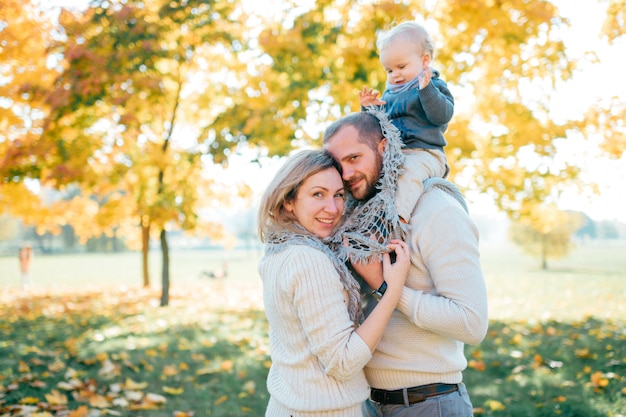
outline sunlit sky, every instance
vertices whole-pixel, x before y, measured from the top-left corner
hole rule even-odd
[[[593,51],[598,55],[600,64],[586,66],[580,69],[571,82],[559,91],[553,102],[553,110],[556,117],[571,118],[581,114],[589,104],[599,99],[614,96],[626,97],[626,79],[623,75],[626,68],[622,59],[626,54],[626,43],[624,39],[609,48],[600,38],[600,30],[606,11],[607,1],[601,2],[585,0],[553,0],[563,15],[571,21],[571,27],[566,33],[565,41],[571,56],[581,56],[584,52]],[[586,167],[586,179],[599,184],[601,195],[579,194],[578,190],[571,190],[564,195],[560,201],[560,208],[583,211],[595,220],[618,220],[626,222],[626,204],[622,201],[626,176],[626,160],[613,161],[598,157],[598,148],[594,144],[573,138],[567,140],[568,148],[562,150],[564,159],[581,161],[579,165]],[[248,162],[250,155],[234,155],[227,170],[216,167],[210,169],[210,174],[222,182],[235,184],[244,181],[257,193],[256,200],[282,162],[276,158],[262,162],[264,167]],[[495,209],[490,201],[484,196],[466,193],[473,213],[494,213]],[[70,7],[84,7],[88,2],[84,0],[52,0],[49,4]],[[251,5],[263,5],[266,11],[270,2],[257,2],[251,1]]]

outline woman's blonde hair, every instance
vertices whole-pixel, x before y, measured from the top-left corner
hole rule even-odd
[[[300,234],[303,230],[295,228],[295,217],[285,209],[284,204],[294,200],[301,186],[306,179],[319,172],[333,167],[339,171],[339,167],[327,151],[320,149],[318,150],[303,150],[291,155],[277,173],[266,189],[261,199],[258,215],[258,232],[261,242],[265,242],[268,230],[278,228],[289,230]]]

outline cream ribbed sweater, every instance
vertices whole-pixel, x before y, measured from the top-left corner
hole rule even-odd
[[[343,416],[354,415],[354,408],[369,396],[369,388],[362,369],[372,356],[369,347],[356,332],[347,312],[346,294],[333,264],[323,252],[309,246],[291,245],[281,252],[264,256],[260,261],[258,270],[263,281],[264,305],[270,328],[270,347],[272,363],[267,380],[267,388],[273,399],[290,410],[311,412],[328,410],[328,414],[315,415]],[[338,411],[352,407],[352,414]]]
[[[364,370],[371,387],[390,390],[433,383],[460,383],[467,363],[463,350],[464,343],[477,344],[485,337],[488,324],[487,293],[479,258],[477,229],[469,216],[455,199],[440,189],[434,188],[424,193],[412,214],[409,228],[411,259],[412,263],[401,299],[370,362]]]

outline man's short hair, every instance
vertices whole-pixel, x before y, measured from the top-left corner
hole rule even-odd
[[[352,126],[358,131],[358,141],[367,145],[375,151],[383,137],[379,119],[375,116],[367,112],[353,112],[337,120],[327,127],[323,136],[323,144],[327,144],[339,131],[345,127]]]

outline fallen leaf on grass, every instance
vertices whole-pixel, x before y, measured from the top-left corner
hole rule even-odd
[[[244,384],[242,388],[243,388],[243,390],[248,392],[250,394],[254,394],[256,385],[255,386],[255,382],[252,380],[250,380]]]
[[[66,395],[61,393],[57,390],[52,390],[50,394],[45,394],[45,397],[48,402],[52,405],[66,405],[68,401]]]
[[[490,410],[495,411],[502,411],[506,409],[505,405],[499,401],[493,400],[486,400],[485,404]]]
[[[129,378],[127,378],[124,385],[124,389],[134,391],[134,390],[138,390],[145,389],[148,385],[148,383],[144,382],[138,383],[140,382],[136,382]]]
[[[214,405],[219,405],[223,403],[228,399],[226,395],[223,395],[214,402]]]
[[[93,394],[89,399],[89,403],[92,407],[99,408],[106,408],[111,407],[111,404],[109,400],[104,396],[96,394]]]
[[[39,403],[40,399],[36,397],[25,397],[21,399],[20,399],[19,403],[22,404],[35,404]]]
[[[68,417],[88,417],[89,409],[85,406],[80,406],[78,409],[70,411]]]
[[[165,393],[172,395],[179,395],[183,393],[184,391],[185,390],[181,387],[182,388],[176,388],[165,386],[162,387],[162,388]]]
[[[165,365],[163,368],[163,375],[168,376],[174,376],[178,374],[178,370],[176,366],[170,365]]]
[[[145,399],[147,401],[149,401],[156,404],[162,404],[167,402],[167,399],[163,396],[158,394],[152,393],[147,393]]]

